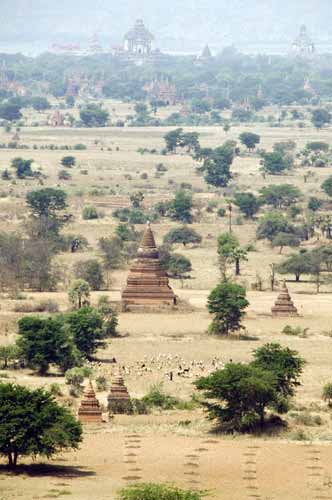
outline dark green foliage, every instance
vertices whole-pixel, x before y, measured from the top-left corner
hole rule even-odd
[[[167,271],[170,277],[181,280],[189,278],[188,272],[189,274],[192,270],[192,267],[190,259],[180,254],[174,253],[170,255],[167,266]]]
[[[82,214],[82,218],[85,220],[91,220],[98,219],[99,217],[99,215],[97,209],[93,206],[85,206],[83,209]]]
[[[35,457],[39,455],[49,458],[57,452],[68,449],[77,449],[82,439],[82,430],[81,425],[68,410],[57,404],[52,395],[42,389],[30,390],[22,386],[10,384],[0,384],[0,454],[7,457],[9,467],[16,467],[18,456],[31,456]]]
[[[30,98],[30,104],[33,109],[37,111],[44,111],[51,108],[51,105],[47,99],[48,98],[42,97],[37,96],[35,97]]]
[[[169,212],[172,219],[181,221],[185,223],[192,223],[192,212],[191,214],[192,206],[192,195],[184,190],[181,190],[176,192],[174,200],[170,203],[170,207]]]
[[[102,267],[100,263],[97,259],[91,259],[83,261],[78,261],[74,266],[74,273],[76,279],[81,279],[89,283],[91,290],[97,291],[101,289],[104,284],[104,280],[103,276]]]
[[[14,158],[11,163],[11,166],[16,170],[16,174],[17,178],[22,179],[26,178],[27,177],[34,177],[35,173],[32,170],[31,166],[33,162],[33,160],[27,160],[20,158]]]
[[[254,430],[258,422],[262,428],[265,422],[265,413],[267,408],[283,413],[288,411],[288,401],[295,393],[295,388],[300,385],[299,379],[305,362],[296,351],[283,347],[276,343],[271,343],[263,346],[254,351],[254,359],[250,364],[228,363],[223,370],[218,370],[207,377],[202,378],[195,382],[197,388],[204,391],[204,395],[207,400],[204,404],[208,411],[210,418],[218,420],[225,430],[238,431]]]
[[[202,238],[195,230],[185,226],[181,227],[172,229],[165,235],[164,239],[164,243],[171,243],[169,244],[181,243],[185,246],[190,243],[197,244],[201,243]]]
[[[239,138],[241,143],[247,147],[250,151],[255,149],[255,148],[260,142],[260,136],[257,134],[250,132],[244,132],[240,134]]]
[[[294,274],[296,281],[300,281],[301,274],[310,274],[312,270],[312,265],[310,255],[308,252],[301,252],[298,254],[294,254],[290,256],[277,267],[277,271],[281,274]]]
[[[142,398],[142,402],[149,408],[154,408],[152,407],[159,408],[165,410],[169,410],[173,409],[178,405],[179,401],[178,399],[169,395],[164,392],[162,384],[156,384],[150,388],[149,392]]]
[[[65,167],[70,167],[68,168],[75,166],[76,160],[76,158],[72,156],[66,156],[61,159],[61,164]]]
[[[326,125],[331,123],[331,113],[325,109],[315,109],[312,111],[312,115],[311,120],[313,124],[317,129],[321,129],[322,128]]]
[[[9,121],[14,121],[22,119],[21,106],[17,104],[10,102],[2,102],[0,106],[0,119],[1,119]]]
[[[138,483],[124,488],[119,492],[116,500],[202,500],[206,495],[202,492],[190,490],[184,490],[175,486],[156,483]]]
[[[234,202],[244,214],[247,217],[251,218],[259,211],[261,204],[260,200],[252,193],[248,192],[241,193],[236,193],[234,198]]]
[[[297,187],[290,184],[284,184],[278,185],[274,184],[269,186],[262,188],[260,192],[261,194],[261,202],[264,204],[271,205],[275,208],[279,208],[281,209],[290,206],[302,199],[302,193]]]
[[[123,255],[123,241],[117,236],[107,238],[101,238],[99,241],[99,249],[101,250],[102,254],[103,261],[104,267],[108,270],[116,269],[120,267],[123,263],[124,258]]]
[[[182,128],[178,128],[167,133],[164,137],[166,144],[166,148],[167,152],[175,152],[177,148],[181,145],[182,136],[183,134],[183,130]]]
[[[311,151],[318,152],[322,151],[323,152],[327,153],[329,150],[329,144],[325,142],[321,141],[314,141],[306,144],[306,149]]]
[[[21,354],[22,354],[20,349],[16,344],[12,344],[10,345],[0,345],[0,361],[2,361],[3,362],[2,369],[6,369],[15,361],[21,358]]]
[[[299,238],[292,234],[280,232],[275,235],[272,241],[272,246],[275,247],[280,247],[280,255],[282,252],[283,247],[297,247],[301,244]]]
[[[105,127],[109,118],[109,114],[108,111],[103,109],[99,106],[95,104],[90,104],[80,110],[80,118],[83,123],[86,127]]]
[[[275,375],[277,384],[276,385],[277,391],[283,396],[285,397],[294,396],[295,388],[300,385],[299,378],[302,373],[305,362],[298,354],[299,353],[287,347],[283,347],[277,343],[268,343],[254,351],[254,357],[253,366],[272,372]]]
[[[231,179],[232,175],[230,169],[233,162],[234,156],[234,148],[229,143],[225,143],[225,144],[211,151],[205,158],[202,166],[200,170],[204,172],[206,182],[216,187],[226,187]]]
[[[246,293],[244,288],[237,284],[228,281],[224,281],[215,287],[209,295],[207,305],[209,313],[213,315],[213,320],[210,326],[210,333],[215,334],[227,335],[231,332],[239,330],[241,327],[241,321],[244,315],[245,310],[249,304],[246,298]]]
[[[74,346],[66,331],[61,317],[53,318],[42,318],[35,316],[27,316],[18,321],[18,332],[19,336],[17,343],[23,357],[31,367],[36,368],[43,375],[48,371],[50,364],[54,364],[60,367],[64,371],[74,365],[77,360],[77,354],[75,351]]]
[[[324,202],[320,199],[316,197],[310,197],[308,203],[308,209],[314,211],[314,212],[318,210],[322,207]]]
[[[90,358],[96,352],[98,348],[105,348],[105,332],[103,328],[103,319],[100,312],[90,307],[82,307],[66,316],[66,325],[68,326],[68,330],[77,348],[85,357]]]
[[[281,214],[277,212],[269,212],[262,218],[258,226],[257,231],[257,239],[267,239],[272,241],[278,233],[283,233],[294,234],[295,230],[294,226],[288,222],[287,218]]]
[[[332,197],[332,176],[330,176],[322,183],[321,187],[326,194],[330,197]]]
[[[277,402],[276,378],[273,373],[260,367],[238,363],[228,363],[223,370],[218,370],[206,377],[201,378],[195,382],[197,389],[204,391],[204,395],[207,400],[211,399],[219,402],[206,402],[205,405],[211,419],[217,419],[223,426],[225,430],[249,430],[255,427],[259,421],[260,425],[264,426],[265,414],[266,408],[273,405]]]
[[[118,316],[116,311],[110,304],[108,296],[104,295],[99,298],[98,303],[98,311],[101,315],[103,320],[103,327],[104,333],[106,338],[118,336],[118,330],[117,332],[118,322]]]
[[[289,169],[289,163],[284,155],[279,152],[273,152],[271,153],[264,153],[263,158],[263,170],[267,173],[272,174],[270,175],[275,175],[283,173]]]
[[[57,212],[60,211],[65,210],[67,207],[66,201],[67,197],[66,193],[62,189],[48,188],[38,190],[29,192],[27,195],[27,203],[30,208],[33,215],[37,217],[54,217]]]

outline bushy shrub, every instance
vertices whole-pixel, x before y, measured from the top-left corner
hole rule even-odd
[[[201,500],[206,494],[202,492],[190,490],[184,490],[171,485],[152,483],[142,483],[136,484],[124,488],[118,493],[117,500]]]
[[[82,214],[82,218],[85,220],[89,220],[98,219],[99,217],[99,215],[97,209],[93,206],[85,206],[83,209]]]

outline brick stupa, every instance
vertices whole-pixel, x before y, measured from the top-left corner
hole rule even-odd
[[[167,274],[161,265],[153,233],[148,222],[144,233],[141,244],[138,250],[138,256],[130,270],[127,280],[127,284],[122,293],[122,303],[124,307],[132,305],[145,306],[143,305],[154,306],[171,306],[176,303],[176,298],[172,289],[170,286]]]
[[[100,407],[99,402],[96,397],[91,381],[89,381],[89,384],[84,393],[78,413],[78,418],[80,422],[85,423],[102,423],[102,411]]]
[[[127,405],[130,401],[130,396],[128,392],[127,388],[124,383],[124,380],[122,376],[120,370],[118,375],[114,377],[111,385],[110,392],[108,396],[108,405],[109,409],[114,407],[118,405]]]
[[[277,317],[295,317],[299,315],[297,309],[294,305],[293,301],[292,301],[287,287],[285,282],[284,282],[280,293],[276,301],[274,306],[271,310],[272,312],[272,316]]]

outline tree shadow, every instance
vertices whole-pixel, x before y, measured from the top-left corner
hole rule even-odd
[[[286,431],[288,427],[288,423],[277,415],[271,415],[267,417],[263,426],[260,425],[258,421],[250,426],[241,430],[234,430],[230,424],[216,423],[207,433],[214,436],[223,435],[240,435],[249,434],[253,437],[273,437],[278,436]]]
[[[40,463],[40,464],[19,465],[14,469],[9,468],[7,465],[0,465],[0,474],[4,473],[14,475],[27,475],[31,477],[39,477],[48,476],[62,478],[79,478],[95,476],[96,474],[95,472],[90,470],[85,467],[79,466],[44,464]]]

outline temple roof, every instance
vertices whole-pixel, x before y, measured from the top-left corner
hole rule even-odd
[[[212,57],[212,54],[210,49],[208,45],[206,45],[203,50],[201,56],[202,59],[208,59]]]
[[[140,19],[138,20],[137,20],[134,26],[125,36],[125,40],[134,40],[132,41],[138,40],[136,41],[150,42],[154,40],[154,36],[147,30],[143,22],[144,21]]]
[[[145,229],[140,247],[140,248],[145,249],[145,248],[150,249],[157,249],[153,233],[151,229],[150,223],[148,222]]]

